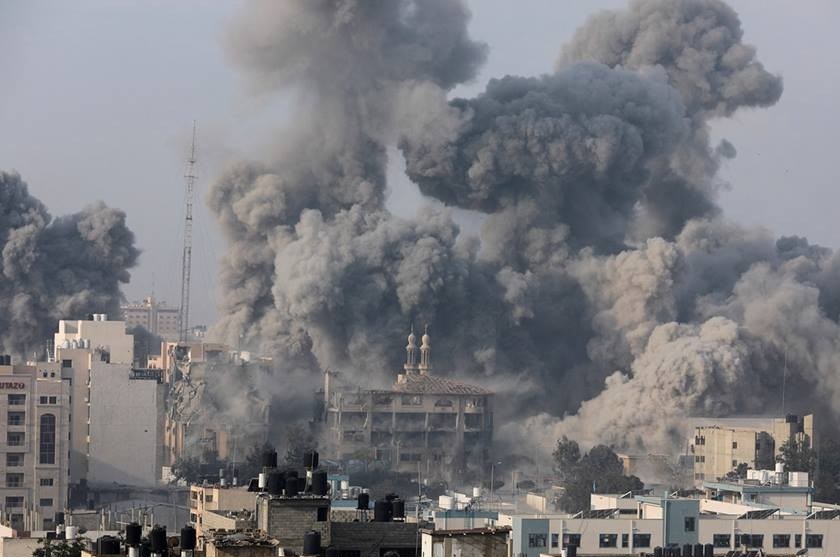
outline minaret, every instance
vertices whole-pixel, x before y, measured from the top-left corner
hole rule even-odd
[[[406,361],[404,368],[407,374],[418,373],[416,337],[413,330],[413,325],[412,323],[410,333],[408,337],[408,343],[406,347]]]
[[[424,334],[421,339],[421,359],[419,367],[419,373],[425,375],[430,371],[431,365],[430,359],[431,355],[431,348],[430,337],[428,334],[428,325],[426,325]]]

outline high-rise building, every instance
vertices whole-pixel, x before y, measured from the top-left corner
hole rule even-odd
[[[135,302],[121,306],[122,317],[127,328],[132,328],[140,325],[153,334],[160,336],[166,341],[175,342],[179,340],[180,326],[179,308],[168,308],[164,302],[158,302],[152,295],[139,302]]]
[[[70,378],[62,375],[62,370],[57,362],[45,362],[34,364],[11,364],[9,356],[5,356],[0,367],[0,413],[6,424],[0,459],[1,482],[0,487],[0,504],[3,522],[17,530],[30,530],[49,529],[54,527],[57,514],[66,508],[69,477],[68,446],[70,434]]]

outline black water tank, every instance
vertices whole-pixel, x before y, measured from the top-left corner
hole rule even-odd
[[[684,544],[682,548],[682,553],[683,557],[692,557],[693,553],[693,548],[692,544]]]
[[[119,539],[111,536],[103,536],[98,539],[97,544],[97,549],[100,555],[120,555],[120,543]]]
[[[310,470],[314,470],[318,465],[319,459],[319,455],[317,451],[312,451],[304,453],[303,462],[305,468]]]
[[[64,524],[65,520],[65,513],[63,512],[58,512],[55,514],[54,523],[57,524]]]
[[[277,468],[277,453],[275,450],[271,450],[264,453],[262,457],[262,468]]]
[[[388,501],[393,501],[399,498],[399,495],[395,493],[390,493],[386,495],[385,498]]]
[[[284,472],[286,478],[293,477],[298,478],[299,476],[298,470],[290,469]]]
[[[151,547],[148,541],[142,543],[139,549],[139,551],[140,557],[150,557],[151,555]]]
[[[566,548],[566,556],[569,557],[576,557],[577,553],[577,545],[571,544],[573,545],[567,545]]]
[[[704,557],[714,557],[714,548],[713,544],[705,544],[704,547]]]
[[[137,522],[133,522],[126,525],[125,536],[126,544],[130,546],[136,547],[140,545],[141,540],[142,536],[142,528]]]
[[[368,493],[359,493],[357,500],[357,510],[368,510],[370,501]]]
[[[298,478],[294,477],[287,477],[285,481],[284,490],[285,488],[285,495],[290,497],[298,495],[299,489],[298,482]]]
[[[164,527],[154,526],[151,531],[149,537],[151,545],[151,553],[161,553],[165,552],[167,548],[166,530]]]
[[[324,553],[324,557],[339,557],[339,553],[338,549],[333,546],[327,547]]]
[[[405,501],[401,499],[396,499],[391,502],[392,504],[392,515],[394,519],[405,519]]]
[[[653,552],[654,557],[663,557],[663,550],[661,546],[658,546],[654,547]]]
[[[282,473],[275,471],[267,473],[266,484],[266,491],[272,495],[282,495],[285,482]]]
[[[189,525],[185,525],[181,530],[180,537],[180,548],[183,552],[183,550],[194,550],[196,547],[196,529]]]
[[[315,531],[310,531],[304,534],[303,545],[303,549],[302,556],[316,556],[320,555],[321,547],[321,536],[319,532]]]
[[[327,495],[329,488],[327,472],[323,470],[318,470],[312,473],[312,492],[313,494],[322,496]]]
[[[704,548],[703,550],[703,545],[699,543],[695,543],[694,546],[693,557],[704,557],[703,554]]]
[[[374,522],[390,522],[392,517],[392,502],[385,499],[375,501],[374,506]]]

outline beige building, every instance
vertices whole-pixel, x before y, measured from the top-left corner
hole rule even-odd
[[[418,349],[413,331],[408,338],[407,361],[390,390],[362,390],[356,385],[343,381],[339,372],[325,371],[324,398],[325,405],[324,418],[329,451],[337,458],[354,458],[388,462],[393,470],[417,473],[420,469],[428,477],[458,477],[469,465],[481,470],[487,459],[493,431],[492,392],[483,388],[431,374],[431,341],[428,334],[423,335]]]
[[[231,525],[235,526],[245,518],[237,512],[242,511],[254,512],[256,507],[256,493],[246,491],[248,487],[222,487],[218,485],[191,485],[189,499],[190,515],[190,521],[196,529],[198,539],[202,540],[210,529],[227,529]],[[219,513],[223,511],[233,511],[232,515],[227,517]]]
[[[813,446],[815,437],[813,414],[800,417],[793,415],[781,417],[753,418],[725,418],[702,420],[695,420],[693,435],[688,444],[690,452],[694,457],[694,481],[699,482],[721,478],[736,468],[739,464],[744,463],[750,468],[772,468],[776,457],[785,442],[791,441]]]
[[[141,326],[153,334],[158,335],[166,341],[174,342],[179,340],[180,328],[180,320],[179,309],[167,307],[164,302],[159,302],[151,295],[140,302],[129,303],[121,307],[122,316],[127,328]]]
[[[134,364],[134,340],[132,335],[126,334],[126,324],[122,321],[109,321],[106,314],[92,314],[89,320],[59,320],[59,331],[54,336],[55,349],[90,349],[98,360],[108,363]]]
[[[48,529],[53,527],[57,512],[63,512],[67,504],[68,479],[68,438],[70,434],[70,380],[62,377],[62,370],[56,362],[11,365],[9,356],[5,356],[0,369],[0,415],[4,417],[5,431],[0,459],[0,471],[3,477],[0,486],[0,508],[3,523],[16,530]]]

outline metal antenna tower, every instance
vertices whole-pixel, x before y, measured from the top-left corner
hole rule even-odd
[[[181,292],[179,318],[179,341],[188,341],[191,267],[193,208],[194,185],[197,179],[196,162],[196,124],[194,120],[191,148],[187,163],[185,174],[185,209],[184,240],[182,260],[181,287]]]

